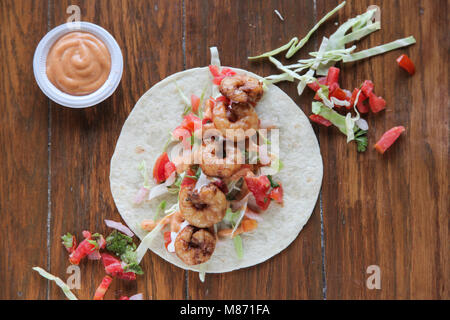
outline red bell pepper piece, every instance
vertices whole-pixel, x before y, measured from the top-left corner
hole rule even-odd
[[[165,171],[165,166],[169,161],[168,155],[165,151],[156,161],[153,170],[153,177],[154,179],[157,184],[164,182],[166,180]]]
[[[365,80],[361,88],[362,94],[363,92],[366,97],[369,97],[372,92],[373,92],[374,86],[373,82],[369,80]]]
[[[389,130],[385,133],[383,135],[378,142],[374,146],[377,151],[382,154],[391,146],[406,129],[402,126],[398,126]]]
[[[219,102],[223,102],[227,105],[231,104],[230,103],[229,99],[224,96],[220,96],[214,101]]]
[[[279,186],[280,187],[276,187],[271,190],[270,195],[269,195],[271,199],[275,200],[277,203],[282,204],[283,204],[283,190],[282,186],[280,182],[278,182]]]
[[[338,84],[339,78],[340,69],[335,67],[330,67],[328,71],[327,79],[327,83],[325,83],[329,86],[334,83]]]
[[[249,190],[253,195],[255,197],[256,203],[262,210],[266,210],[270,203],[270,199],[268,193],[270,189],[270,181],[267,176],[253,177],[248,177],[244,177],[246,183]]]
[[[101,256],[103,264],[105,268],[105,272],[110,275],[116,277],[120,279],[131,280],[136,280],[136,274],[132,272],[124,272],[122,265],[120,260],[107,253],[102,253]]]
[[[221,75],[220,72],[219,67],[214,65],[209,65],[209,67],[210,71],[213,76],[213,77],[217,77]]]
[[[396,60],[399,66],[405,70],[411,75],[414,75],[415,71],[415,66],[414,64],[406,54],[403,54]]]
[[[130,300],[128,296],[122,296],[118,299],[121,300]]]
[[[375,113],[379,112],[385,109],[386,107],[386,102],[382,97],[378,97],[372,92],[369,96],[369,104],[372,112]]]
[[[86,231],[83,231],[83,236],[85,236],[85,238],[78,246],[70,255],[69,260],[71,264],[78,265],[82,259],[88,255],[95,250],[98,246],[98,244],[93,240],[92,240],[90,232]]]
[[[164,231],[164,239],[166,250],[171,241],[171,233],[170,231],[166,231],[165,233]]]
[[[357,104],[357,108],[360,113],[368,113],[369,109],[369,107],[363,103],[365,102],[363,101],[367,100],[367,97],[362,91],[359,96]],[[356,98],[357,97],[360,90],[355,88],[352,94],[352,96],[350,100],[350,106],[346,108],[348,109],[352,109],[354,105]]]
[[[331,92],[330,97],[334,97],[339,100],[344,101],[348,101],[351,99],[347,96],[346,92],[339,87],[336,88]]]
[[[175,140],[176,139],[181,140],[183,145],[186,150],[191,149],[191,132],[187,129],[181,126],[177,126],[179,127],[176,127],[172,133],[172,134]]]
[[[193,176],[195,176],[195,172],[194,172],[190,169],[189,168],[186,172],[186,176],[183,179],[181,183],[181,186],[185,186],[194,185],[196,184],[197,180],[193,178],[190,178]],[[189,175],[190,177],[188,177]]]
[[[95,293],[93,300],[103,300],[104,297],[106,292],[108,289],[112,281],[112,278],[109,276],[105,276],[102,280],[101,284],[100,284]]]
[[[190,131],[191,133],[200,128],[202,122],[200,118],[191,113],[187,115],[186,115],[183,120],[181,124],[182,127]]]
[[[221,72],[221,74],[228,77],[228,76],[232,76],[236,75],[236,72],[235,72],[229,68],[223,68]]]
[[[320,88],[319,84],[316,82],[311,83],[307,84],[308,87],[314,91],[317,92]]]
[[[169,161],[169,162],[166,163],[164,168],[165,172],[165,179],[167,180],[172,174],[172,173],[176,171],[176,167],[174,163]]]
[[[194,113],[198,113],[198,111],[200,104],[200,98],[197,96],[193,94],[191,96],[191,104],[192,110]]]
[[[317,115],[313,114],[309,116],[310,120],[314,122],[325,126],[328,127],[332,125],[332,123],[328,120],[319,115]]]

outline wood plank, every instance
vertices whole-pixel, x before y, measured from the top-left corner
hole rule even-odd
[[[294,36],[300,36],[296,32],[309,29],[314,25],[313,3],[305,1],[215,1],[186,1],[186,68],[209,65],[209,47],[216,45],[219,50],[222,64],[242,68],[263,75],[276,74],[276,69],[267,62],[250,63],[247,57],[282,45]],[[320,213],[317,207],[308,223],[295,241],[285,250],[265,263],[249,268],[224,274],[208,274],[204,283],[200,282],[197,273],[189,272],[189,299],[322,299],[322,269],[320,223]],[[307,100],[311,101],[311,95],[299,98],[293,84],[282,84],[281,86],[304,110]],[[274,13],[275,8],[284,16],[285,22],[281,21]],[[308,51],[314,48],[316,41],[311,41],[304,49]]]
[[[64,23],[67,18],[66,9],[68,5],[75,4],[81,6],[81,20],[96,23],[107,29],[116,39],[124,54],[124,71],[121,84],[111,98],[97,106],[82,110],[74,110],[53,104],[51,108],[52,124],[52,150],[51,154],[52,170],[51,174],[52,198],[52,268],[58,275],[64,275],[69,264],[67,254],[60,244],[59,235],[69,231],[81,238],[81,231],[86,229],[106,234],[110,232],[104,224],[103,219],[121,220],[118,212],[114,205],[109,186],[109,164],[122,126],[127,116],[140,96],[154,84],[172,73],[182,70],[183,65],[181,41],[182,35],[182,1],[140,1],[136,0],[112,1],[66,1],[53,1],[52,27]],[[153,254],[148,253],[141,264],[146,274],[139,277],[137,283],[127,283],[123,280],[114,280],[106,298],[114,299],[123,294],[130,295],[143,291],[145,299],[180,299],[184,297],[185,287],[185,272],[169,264]],[[103,268],[100,262],[86,261],[81,264],[82,276],[81,289],[73,291],[81,298],[91,299],[104,274]],[[52,287],[50,297],[59,299],[63,298],[61,291]]]
[[[378,114],[368,116],[370,131],[369,139],[370,149],[364,154],[358,154],[353,146],[347,146],[343,136],[333,130],[321,130],[320,138],[325,167],[323,189],[323,206],[326,253],[326,275],[327,297],[331,299],[449,299],[448,240],[448,110],[448,34],[442,26],[446,24],[447,1],[368,1],[348,1],[347,7],[338,14],[340,23],[364,11],[370,3],[380,5],[382,12],[382,30],[361,41],[357,49],[364,49],[413,34],[418,41],[417,45],[343,67],[341,85],[350,89],[360,85],[365,79],[372,79],[375,84],[375,92],[387,99],[387,110]],[[408,129],[402,138],[383,156],[378,155],[372,148],[377,139],[388,129],[397,125],[403,125]],[[381,290],[369,290],[366,286],[366,268],[372,264],[381,268]],[[397,67],[395,60],[402,53],[407,53],[416,64],[416,75],[411,77]],[[317,1],[318,16],[322,16],[336,5],[338,1]],[[326,33],[336,29],[329,25]]]
[[[2,238],[0,245],[0,267],[2,271],[0,275],[0,299],[46,299],[48,282],[30,269],[34,266],[41,266],[47,269],[47,218],[48,138],[48,104],[45,95],[41,92],[34,79],[32,61],[35,48],[47,30],[47,1],[0,1],[0,60],[2,67],[0,86],[0,95],[2,114],[0,121],[0,152],[1,156],[0,177],[0,212],[1,218],[0,231]]]

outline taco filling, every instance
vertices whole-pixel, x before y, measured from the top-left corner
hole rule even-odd
[[[261,122],[256,111],[258,104],[264,93],[263,83],[256,78],[214,65],[210,65],[209,69],[213,77],[212,84],[219,93],[216,97],[198,97],[192,93],[190,101],[178,87],[179,92],[186,103],[184,115],[180,115],[180,123],[172,132],[169,141],[153,166],[153,180],[158,184],[149,190],[150,200],[169,192],[177,196],[178,202],[161,219],[146,219],[141,222],[141,229],[152,233],[157,226],[164,233],[165,245],[168,252],[173,253],[187,265],[197,265],[207,262],[213,254],[217,243],[221,241],[234,241],[237,255],[242,256],[242,241],[239,235],[257,230],[261,212],[266,210],[272,202],[283,205],[283,192],[282,183],[269,174],[276,163],[279,168],[279,160],[276,154],[270,153],[270,130],[277,128],[273,125],[261,127]],[[138,190],[136,198],[141,198],[142,190]]]

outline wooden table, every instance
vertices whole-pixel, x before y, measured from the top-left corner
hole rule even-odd
[[[240,1],[176,0],[144,1],[140,0],[58,1],[5,0],[0,2],[0,57],[1,61],[0,190],[0,299],[64,299],[61,290],[32,271],[31,266],[40,266],[63,278],[67,278],[68,256],[61,244],[60,236],[69,231],[81,238],[81,230],[89,230],[107,233],[103,219],[120,219],[109,189],[109,163],[122,126],[138,98],[157,82],[175,72],[209,64],[209,46],[218,45],[223,64],[246,69],[265,76],[277,72],[268,62],[250,62],[246,57],[280,46],[294,36],[302,37],[327,12],[336,6],[339,1],[307,0]],[[309,222],[296,240],[284,251],[268,261],[257,266],[221,275],[207,275],[205,283],[200,282],[197,274],[174,267],[154,254],[147,254],[143,261],[144,275],[136,282],[114,281],[107,298],[113,299],[143,291],[145,299],[449,299],[449,193],[448,10],[448,0],[358,1],[354,0],[318,31],[295,58],[300,58],[317,49],[322,36],[331,34],[338,24],[364,11],[372,2],[382,7],[382,29],[359,43],[359,50],[414,34],[417,45],[343,67],[341,87],[352,88],[371,78],[376,85],[376,93],[386,98],[388,105],[386,112],[369,116],[371,147],[384,131],[396,125],[404,125],[408,130],[390,151],[381,157],[372,148],[363,154],[357,154],[355,146],[347,146],[344,136],[333,129],[315,127],[320,144],[324,163],[324,178],[319,200]],[[71,4],[80,5],[82,20],[101,25],[113,34],[123,51],[124,69],[122,81],[114,95],[96,107],[80,110],[62,107],[47,99],[35,83],[32,67],[33,52],[40,40],[50,29],[67,21],[66,8]],[[104,274],[99,262],[82,262],[81,290],[73,290],[79,298],[90,299]],[[294,99],[306,114],[310,114],[312,95],[309,91],[299,99],[294,84],[284,83],[279,86]],[[412,78],[397,67],[395,60],[402,53],[406,53],[415,61],[417,72]],[[381,290],[366,288],[367,267],[378,265],[381,271]],[[283,22],[274,13],[275,8],[285,17]]]

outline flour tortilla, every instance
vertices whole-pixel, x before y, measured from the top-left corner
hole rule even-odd
[[[210,260],[203,265],[191,266],[185,265],[174,253],[170,253],[165,249],[162,231],[152,243],[151,250],[164,259],[183,269],[209,273],[222,273],[259,264],[277,254],[287,247],[297,236],[310,217],[316,203],[322,180],[323,166],[318,143],[308,119],[298,106],[280,88],[270,84],[263,97],[256,107],[260,119],[270,120],[280,127],[280,157],[285,167],[274,177],[282,182],[284,191],[284,207],[272,203],[267,211],[261,214],[263,219],[256,230],[242,235],[242,239],[244,254],[242,259],[237,258],[232,239],[219,241]],[[192,69],[177,73],[156,84],[141,97],[130,114],[123,127],[111,161],[110,180],[112,194],[116,205],[123,219],[141,240],[147,233],[140,228],[140,224],[143,219],[153,219],[157,205],[164,199],[176,203],[176,196],[161,197],[137,206],[132,203],[144,181],[137,167],[144,159],[151,177],[151,170],[157,158],[161,154],[170,132],[180,124],[185,105],[177,91],[175,81],[187,96],[195,94],[199,97],[205,87],[208,98],[212,91],[212,78],[209,69],[205,67]],[[260,79],[262,78],[247,71],[233,68],[238,73],[247,74]]]

